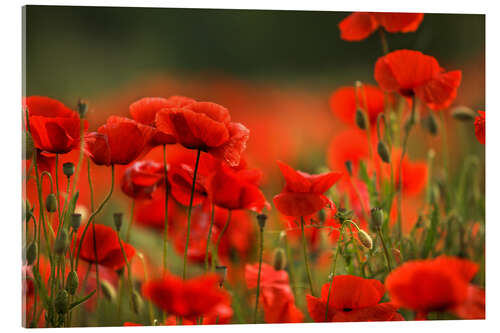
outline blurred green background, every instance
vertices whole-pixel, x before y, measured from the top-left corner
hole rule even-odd
[[[338,85],[339,79],[344,84],[362,78],[373,81],[372,72],[374,63],[381,54],[379,35],[375,34],[363,42],[351,43],[340,40],[337,24],[349,13],[341,12],[229,10],[147,8],[37,6],[26,6],[25,11],[26,35],[26,94],[51,96],[74,104],[76,97],[98,98],[140,77],[161,73],[182,76],[204,73],[229,75],[245,81],[298,85],[309,88]],[[472,71],[484,73],[485,15],[443,14],[427,14],[417,33],[388,35],[390,49],[403,48],[417,49],[436,57],[443,66],[452,69],[460,67],[471,58],[476,64]]]

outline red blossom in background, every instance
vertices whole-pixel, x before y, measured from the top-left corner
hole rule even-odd
[[[439,110],[447,108],[455,98],[461,81],[462,73],[460,70],[445,72],[434,57],[426,55],[418,51],[408,50],[397,50],[379,58],[376,63],[374,75],[377,82],[383,90],[397,92],[405,97],[417,97],[433,110]]]
[[[134,223],[143,227],[160,231],[164,230],[165,220],[165,192],[163,188],[158,188],[152,195],[152,200],[143,200],[136,203],[134,218]],[[178,215],[179,208],[178,207],[174,200],[169,200],[168,205],[168,214],[169,228],[171,228]]]
[[[160,184],[164,183],[164,168],[163,164],[148,160],[142,160],[133,163],[125,170],[122,177],[121,186],[122,191],[128,196],[135,199],[152,199],[152,194]]]
[[[414,162],[410,161],[407,155],[405,155],[402,162],[402,188],[404,194],[415,196],[421,193],[427,184],[428,172],[428,167],[426,162],[422,161],[418,161]],[[396,183],[396,187],[399,188],[400,179],[398,166],[400,161],[401,153],[401,149],[394,149],[392,153],[391,162],[394,172],[394,176]],[[386,168],[387,175],[390,175],[390,167]]]
[[[171,187],[171,192],[176,201],[185,206],[189,205],[191,195],[194,172],[194,166],[182,163],[178,164],[174,164],[169,171],[168,176]],[[193,195],[193,205],[206,204],[208,199],[207,180],[207,175],[199,170],[196,178],[195,189]]]
[[[36,148],[46,152],[64,154],[69,152],[74,149],[78,149],[80,144],[80,137],[81,123],[78,113],[70,109],[60,102],[54,99],[48,97],[36,96],[31,96],[23,99],[23,107],[28,109],[29,113],[29,130],[32,136],[34,144]],[[86,121],[84,126],[87,127]]]
[[[485,112],[483,111],[478,111],[479,116],[476,116],[474,123],[475,131],[475,135],[479,143],[483,144],[484,146],[485,142]]]
[[[306,295],[307,305],[309,313],[312,319],[317,322],[340,322],[363,321],[391,321],[404,320],[402,316],[397,312],[397,307],[390,303],[379,303],[384,295],[385,291],[384,285],[379,281],[374,279],[365,279],[357,276],[349,275],[339,275],[334,277],[332,282],[324,284],[321,291],[321,297],[315,297],[310,295]],[[331,283],[330,299],[327,299]]]
[[[484,319],[484,291],[470,283],[478,270],[478,265],[470,260],[453,257],[442,256],[434,259],[410,261],[395,269],[386,279],[385,284],[393,302],[399,306],[417,311],[417,317],[424,320],[430,311],[448,311],[456,314],[465,319]]]
[[[348,16],[339,23],[339,28],[341,32],[340,36],[343,40],[350,41],[359,41],[365,39],[380,27],[383,27],[387,32],[394,33],[400,32],[405,33],[416,31],[423,19],[424,13],[386,13],[364,12],[354,12]]]

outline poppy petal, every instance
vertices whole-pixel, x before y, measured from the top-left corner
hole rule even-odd
[[[347,41],[358,41],[362,40],[366,38],[374,32],[378,27],[378,23],[374,19],[370,13],[362,12],[356,12],[351,14],[344,19],[339,23],[339,28],[341,32],[340,38]]]

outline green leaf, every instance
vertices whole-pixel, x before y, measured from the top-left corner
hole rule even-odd
[[[35,266],[37,265],[33,266],[33,271],[34,281],[38,291],[40,297],[42,301],[43,305],[45,309],[49,310],[51,304],[48,295],[47,291],[43,282],[37,266]]]

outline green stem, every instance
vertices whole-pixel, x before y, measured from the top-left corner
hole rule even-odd
[[[187,258],[189,243],[191,223],[191,215],[193,202],[196,183],[197,170],[198,170],[199,163],[201,151],[199,148],[197,151],[197,155],[196,159],[194,172],[190,199],[188,211],[187,223],[186,242],[184,251],[183,270],[183,277],[184,281],[186,279],[187,265]]]
[[[391,272],[392,271],[391,262],[389,254],[382,232],[380,228],[378,228],[377,231],[383,247],[384,253],[386,260],[388,271],[389,272]]]
[[[215,257],[216,255],[217,261],[218,262],[219,261],[218,252],[219,246],[221,242],[223,236],[227,229],[229,225],[231,220],[232,212],[231,210],[228,210],[228,215],[227,220],[223,228],[220,233],[216,243],[216,246],[214,252]],[[213,272],[215,268],[214,265],[215,261],[213,259],[212,262],[212,270]]]
[[[307,241],[305,236],[304,227],[304,219],[302,215],[301,217],[301,228],[302,242],[304,259],[307,276],[312,296],[316,296],[314,289],[312,276],[311,271],[309,265],[308,253],[307,248]]]
[[[76,188],[76,184],[78,183],[79,176],[84,153],[84,142],[85,144],[84,135],[84,129],[85,121],[84,120],[80,118],[80,146],[79,159],[77,164],[76,169],[75,175],[73,179],[73,183],[71,192],[70,197],[72,197],[73,193],[74,193]]]
[[[335,275],[338,258],[340,251],[341,246],[341,242],[343,238],[343,232],[344,224],[342,224],[340,229],[340,233],[339,238],[337,242],[337,246],[335,256],[332,265],[330,273],[331,282],[329,286],[328,294],[327,299],[325,311],[325,321],[328,321],[328,315],[329,311],[328,310],[331,292],[333,281]]]
[[[168,189],[168,172],[166,154],[166,146],[164,143],[163,148],[163,162],[165,182],[165,216],[164,221],[163,244],[163,272],[166,273],[167,269],[168,247],[168,200],[169,196]]]
[[[259,227],[259,235],[260,239],[259,248],[259,266],[257,280],[257,285],[256,296],[254,312],[254,324],[258,323],[257,322],[257,317],[259,301],[260,291],[261,270],[262,266],[263,250],[263,245],[264,229],[263,227]]]
[[[389,48],[386,35],[382,27],[377,30],[379,30],[380,40],[381,38],[382,49],[384,54],[388,54],[389,52]]]
[[[134,216],[135,204],[135,200],[133,200],[132,203],[131,208],[131,212],[130,221],[127,227],[126,237],[126,241],[124,242],[129,243],[130,241],[131,232]]]
[[[61,214],[60,199],[59,180],[58,174],[59,164],[59,155],[57,152],[55,155],[55,176],[56,180],[55,181],[56,185],[56,189],[57,207],[59,222],[60,225],[62,217]]]
[[[208,232],[206,248],[205,255],[205,261],[204,259],[205,265],[205,272],[207,272],[209,268],[208,257],[209,250],[209,246],[211,242],[212,228],[213,228],[215,213],[215,204],[212,204],[212,209],[211,220]],[[212,260],[211,260],[213,263],[213,253],[212,256]]]

